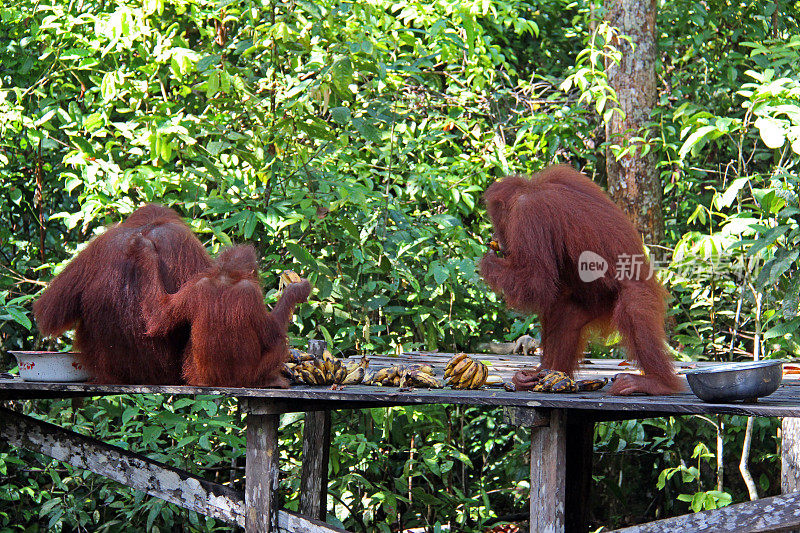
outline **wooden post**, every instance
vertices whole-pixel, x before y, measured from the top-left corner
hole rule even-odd
[[[328,466],[331,435],[331,414],[330,410],[305,412],[303,439],[303,450],[300,495],[300,514],[310,518],[325,521],[327,509]]]
[[[278,434],[279,414],[254,414],[250,412],[247,417],[246,442],[247,447],[246,451],[245,520],[245,529],[247,533],[266,533],[277,531],[277,514],[275,498],[279,480]]]
[[[781,494],[788,494],[795,493],[800,490],[800,418],[792,417],[785,417],[781,419],[780,447],[781,461]],[[799,530],[795,528],[787,531],[790,533],[797,533]]]
[[[588,530],[589,518],[594,426],[595,419],[590,416],[581,416],[577,412],[560,409],[549,410],[512,407],[506,407],[504,414],[505,421],[511,424],[531,428],[531,466],[530,531],[553,533],[583,533]]]
[[[565,516],[565,531],[571,533],[584,533],[589,531],[593,455],[594,421],[575,411],[569,411],[567,420],[566,459]]]
[[[532,427],[531,432],[531,472],[530,495],[530,530],[542,533],[561,533],[565,531],[566,451],[567,445],[566,416],[563,410],[555,409],[550,412],[549,427]]]

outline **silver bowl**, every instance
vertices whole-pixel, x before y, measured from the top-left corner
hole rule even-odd
[[[712,367],[688,371],[684,374],[693,393],[706,402],[721,403],[733,401],[754,401],[758,398],[771,394],[780,386],[782,379],[782,360],[765,360],[717,365]]]

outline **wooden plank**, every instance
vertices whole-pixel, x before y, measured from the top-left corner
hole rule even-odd
[[[567,432],[565,411],[556,409],[550,413],[550,424],[546,427],[536,427],[531,430],[531,472],[530,495],[530,531],[541,533],[561,533],[565,531],[566,449]]]
[[[278,431],[279,415],[275,414],[261,415],[247,414],[246,438],[245,495],[245,529],[247,533],[266,533],[277,531],[277,514],[275,498],[279,481]]]
[[[15,446],[27,448],[49,456],[78,468],[86,469],[174,504],[233,524],[244,525],[244,504],[242,494],[230,488],[194,476],[182,470],[159,463],[145,457],[36,419],[0,406],[0,435]]]
[[[570,394],[555,394],[524,392],[509,392],[496,388],[486,388],[481,390],[425,389],[402,390],[395,387],[348,386],[340,390],[332,390],[328,387],[297,386],[287,389],[263,389],[215,388],[184,386],[99,385],[82,383],[37,383],[0,379],[0,398],[11,399],[20,391],[38,391],[59,392],[67,394],[82,393],[88,396],[110,394],[139,394],[156,393],[178,395],[208,394],[242,398],[255,398],[274,401],[304,402],[303,410],[320,409],[318,402],[331,402],[326,408],[346,408],[370,405],[453,404],[488,406],[505,406],[572,409],[598,413],[614,412],[616,419],[671,415],[708,414],[726,414],[752,416],[800,417],[800,388],[793,382],[784,384],[773,394],[754,403],[711,404],[703,402],[688,392],[665,396],[643,396],[621,397],[610,396],[606,389],[598,392]]]
[[[288,533],[348,533],[346,530],[331,526],[327,523],[309,518],[293,513],[285,511],[279,511],[278,516],[278,531]]]
[[[752,533],[785,531],[800,526],[800,491],[794,493],[757,500],[729,506],[715,510],[699,512],[661,520],[617,530],[613,533],[701,533],[705,532],[726,533]]]
[[[312,411],[305,414],[303,437],[303,448],[300,493],[300,514],[323,521],[326,519],[327,507],[328,471],[331,434],[331,411]]]

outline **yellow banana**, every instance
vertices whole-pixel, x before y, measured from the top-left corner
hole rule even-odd
[[[419,371],[426,374],[433,376],[434,374],[434,370],[432,366],[430,365],[424,364],[420,366]]]
[[[320,360],[316,360],[310,363],[308,367],[310,372],[314,376],[317,385],[322,385],[326,384],[326,380],[325,369],[324,365]]]
[[[394,367],[387,367],[379,370],[373,375],[372,381],[377,382],[383,384],[384,380],[385,381],[393,376],[392,369]]]
[[[420,386],[432,388],[441,388],[442,384],[432,375],[427,373],[416,370],[411,372],[407,375],[407,379],[410,384]]]
[[[353,372],[347,374],[343,379],[341,383],[345,385],[349,385],[362,383],[365,377],[366,371],[363,367],[357,366]]]
[[[478,362],[476,364],[478,370],[473,378],[469,383],[467,388],[474,389],[478,389],[483,386],[485,382],[488,375],[488,370],[485,364]]]
[[[315,378],[314,374],[304,369],[300,369],[301,379],[302,382],[309,385],[316,385],[317,383],[316,376]]]
[[[343,383],[344,379],[346,378],[347,374],[345,367],[340,365],[335,371],[334,376],[334,383],[340,384]]]
[[[285,270],[280,274],[279,283],[279,290],[281,290],[287,285],[294,283],[301,282],[302,278],[294,272],[290,270]]]
[[[462,360],[466,357],[466,353],[462,352],[452,357],[446,366],[445,371],[445,375],[448,376],[452,373],[452,369]]]
[[[475,375],[479,370],[479,363],[469,360],[472,364],[461,374],[459,379],[457,383],[460,386],[467,387],[471,382]]]
[[[336,371],[335,364],[332,359],[323,359],[323,365],[325,369],[325,373],[326,377],[328,377],[332,380],[335,375]]]
[[[497,375],[487,375],[486,382],[485,380],[485,385],[490,386],[494,386],[503,384],[503,378]],[[487,371],[488,373],[488,368]]]
[[[459,363],[454,366],[452,370],[451,375],[456,376],[462,376],[467,370],[469,368],[474,365],[475,362],[469,357],[466,357],[459,362]]]
[[[468,370],[473,367],[475,363],[471,358],[467,357],[456,364],[456,365],[451,371],[448,383],[453,386],[457,385]]]
[[[434,371],[432,366],[427,364],[413,364],[408,367],[408,371],[422,372],[430,375],[434,375]]]

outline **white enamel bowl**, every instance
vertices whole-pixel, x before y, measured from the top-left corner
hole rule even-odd
[[[87,380],[91,377],[76,358],[74,353],[66,352],[22,351],[9,351],[17,358],[20,377],[25,381],[52,382],[79,382]]]

